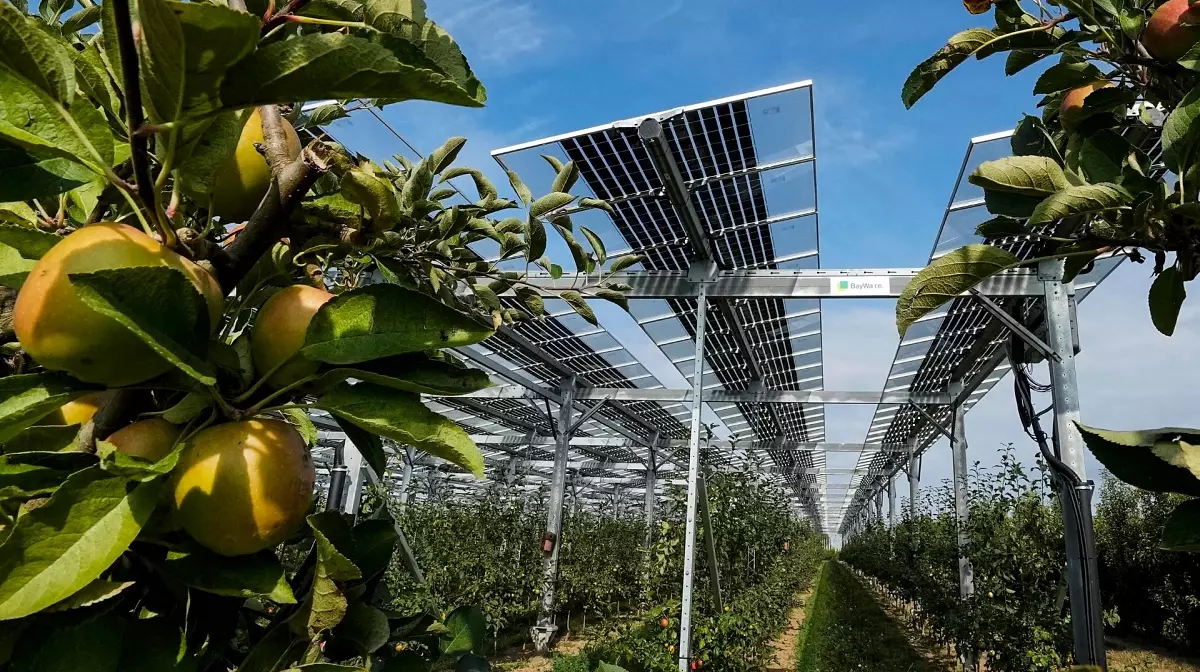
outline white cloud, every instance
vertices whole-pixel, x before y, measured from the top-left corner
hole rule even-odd
[[[815,87],[816,125],[819,159],[823,169],[848,167],[859,168],[877,163],[911,145],[917,136],[908,127],[880,122],[881,115],[874,111],[867,87],[860,81],[835,75],[821,78]]]
[[[510,66],[521,61],[528,53],[540,50],[554,32],[531,2],[517,2],[510,0],[458,0],[452,3],[437,3],[428,10],[431,17],[445,27],[460,45],[473,65],[498,66]]]

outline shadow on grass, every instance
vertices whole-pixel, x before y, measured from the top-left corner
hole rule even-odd
[[[913,648],[900,629],[852,574],[838,562],[830,561],[823,566],[813,595],[808,604],[808,613],[797,642],[797,672],[935,672],[937,668],[933,667]]]

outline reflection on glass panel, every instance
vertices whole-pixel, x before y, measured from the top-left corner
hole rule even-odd
[[[555,157],[565,164],[569,160],[560,143],[556,142],[525,149],[518,152],[510,153],[499,157],[507,168],[516,172],[524,183],[529,187],[535,198],[543,196],[551,192],[551,188],[557,173],[541,155],[547,155]],[[572,193],[579,196],[594,197],[594,193],[584,180],[579,180],[572,189]]]
[[[597,351],[606,350],[612,348],[618,347],[619,343],[611,335],[606,332],[598,332],[581,337],[581,340],[593,350]]]
[[[818,299],[783,299],[785,315],[791,316],[806,312],[819,310],[820,304]]]
[[[471,243],[470,242],[469,247],[484,260],[494,260],[499,256],[500,250],[499,243],[489,238],[485,238]]]
[[[920,357],[924,355],[928,352],[935,339],[923,340],[925,341],[900,346],[897,351],[896,358],[898,360],[907,359],[913,357]]]
[[[627,350],[622,349],[604,353],[600,356],[615,367],[636,362],[636,360]]]
[[[967,160],[964,172],[953,198],[953,203],[958,203],[983,197],[983,189],[968,182],[967,177],[982,163],[1006,157],[1011,155],[1011,140],[1008,136],[998,139],[972,145]]]
[[[811,107],[811,88],[802,88],[747,100],[746,104],[759,165],[813,154]]]
[[[817,217],[809,216],[770,224],[770,230],[776,258],[791,257],[801,253],[815,251],[817,247]]]
[[[596,327],[592,325],[577,314],[572,312],[570,315],[563,315],[557,318],[559,322],[563,324],[567,329],[573,333],[578,334],[591,332],[596,330]]]
[[[630,299],[630,312],[639,322],[651,318],[674,314],[667,301],[660,299]]]
[[[812,210],[816,205],[815,182],[815,164],[811,162],[803,164],[774,169],[761,173],[760,178],[768,216],[775,217]]]
[[[788,331],[793,335],[804,333],[820,329],[821,318],[820,314],[812,314],[803,316],[787,319]]]
[[[674,361],[686,358],[694,358],[696,347],[693,341],[689,340],[683,340],[661,346],[662,351],[670,360]]]
[[[921,366],[924,360],[922,358],[910,361],[906,361],[895,364],[892,369],[890,377],[900,374],[904,374],[915,373]]]
[[[820,366],[822,359],[822,354],[820,351],[803,354],[794,355],[793,359],[798,369],[803,369],[811,367],[815,365]]]
[[[983,204],[972,207],[948,212],[934,252],[935,256],[958,248],[964,245],[982,242],[982,238],[974,234],[975,228],[993,217]]]
[[[796,258],[779,260],[774,266],[778,269],[783,270],[809,270],[819,268],[819,257],[815,254]]]
[[[642,326],[646,334],[655,342],[661,342],[687,336],[687,333],[678,319],[673,317],[665,319],[644,323]]]
[[[935,335],[938,331],[944,319],[944,313],[942,316],[917,322],[911,325],[905,333],[904,338],[905,341],[913,340],[927,337]]]

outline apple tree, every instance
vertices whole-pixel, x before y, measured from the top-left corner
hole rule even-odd
[[[419,670],[448,661],[459,670],[481,670],[482,615],[474,607],[433,615],[393,613],[381,579],[396,541],[395,526],[382,509],[356,524],[335,510],[315,511],[312,410],[322,410],[341,426],[380,477],[388,466],[385,442],[413,446],[483,477],[483,456],[462,428],[422,405],[420,394],[455,395],[486,387],[488,376],[459,362],[450,349],[483,341],[516,322],[544,316],[543,298],[514,267],[562,273],[545,255],[548,228],[562,236],[590,285],[559,295],[585,319],[596,322],[585,296],[625,304],[624,287],[605,281],[605,273],[635,264],[637,257],[610,259],[594,233],[573,228],[568,211],[609,206],[570,195],[579,171],[550,157],[554,191],[536,198],[514,173],[507,176],[517,200],[505,199],[481,170],[455,165],[465,139],[453,138],[421,160],[376,163],[333,142],[320,128],[355,105],[381,107],[415,99],[474,108],[485,104],[486,92],[451,36],[425,14],[423,0],[323,0],[188,2],[173,0],[45,0],[33,9],[23,0],[0,0],[0,622],[0,670]],[[500,259],[482,259],[470,245],[493,240]]]
[[[897,325],[901,334],[917,319],[994,274],[1047,259],[1063,259],[1068,280],[1084,270],[1101,254],[1119,254],[1139,263],[1151,261],[1155,278],[1148,297],[1150,318],[1160,333],[1173,335],[1188,284],[1200,274],[1200,5],[1192,0],[964,0],[971,14],[991,14],[995,25],[961,31],[914,70],[903,86],[902,101],[910,108],[948,74],[969,59],[1003,58],[1005,74],[1012,75],[1041,62],[1048,62],[1033,88],[1041,113],[1021,118],[1012,139],[1013,156],[981,164],[967,179],[982,188],[991,218],[975,230],[986,243],[965,246],[936,259],[907,288],[897,303]],[[1195,458],[1200,430],[1171,428],[1125,432],[1080,427],[1090,449],[1117,478],[1144,489],[1200,496],[1200,463]],[[1168,549],[1200,551],[1200,506],[1192,500],[1179,505],[1166,527],[1162,544]],[[1034,240],[1041,254],[1035,259],[1018,259],[1001,245],[1014,240]]]

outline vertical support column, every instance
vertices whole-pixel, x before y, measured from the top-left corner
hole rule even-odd
[[[368,468],[361,453],[348,438],[343,447],[346,470],[345,498],[342,511],[353,516],[357,516],[361,505],[364,476],[364,468]]]
[[[548,519],[543,541],[543,583],[539,616],[531,634],[536,650],[546,652],[557,628],[554,622],[555,586],[558,566],[558,555],[560,544],[569,450],[570,432],[575,392],[575,381],[572,377],[564,380],[561,389],[561,400],[555,430],[556,445],[555,460],[548,510]]]
[[[699,480],[699,507],[704,531],[707,555],[709,574],[717,613],[721,613],[723,609],[723,603],[720,578],[720,570],[717,553],[707,494],[706,480],[702,474]]]
[[[702,429],[702,402],[707,303],[707,286],[702,282],[697,284],[696,339],[695,361],[693,381],[689,447],[689,465],[687,484],[685,542],[683,568],[681,625],[678,651],[678,669],[682,672],[689,672],[691,627],[691,613],[693,596],[696,525],[696,515],[698,503],[700,445]]]
[[[897,521],[896,518],[896,502],[897,504],[895,481],[895,474],[889,477],[887,486],[888,504],[888,520],[889,526],[895,526]]]
[[[960,554],[959,561],[960,596],[964,599],[974,594],[973,569],[965,548],[969,541],[966,527],[969,517],[967,442],[965,428],[965,408],[960,404],[953,407],[953,438],[951,442],[955,509],[958,526],[957,542]]]
[[[656,478],[657,458],[656,454],[660,437],[660,433],[656,431],[651,438],[648,452],[644,499],[644,512],[646,528],[644,546],[648,550],[653,540],[653,531],[655,523],[656,490]]]
[[[875,518],[876,522],[882,522],[883,518],[883,491],[881,490],[875,494]]]
[[[330,480],[327,493],[326,510],[341,510],[345,500],[347,476],[348,472],[344,459],[344,445],[349,442],[344,440],[339,444],[335,445],[332,465],[330,467]]]
[[[413,446],[406,446],[404,466],[402,472],[402,477],[400,486],[399,503],[400,510],[403,511],[407,504],[409,497],[409,493],[415,456],[415,452]]]
[[[915,518],[917,514],[918,510],[920,483],[920,459],[916,454],[916,444],[913,440],[909,446],[909,452],[908,475],[910,495],[909,498],[909,512],[910,518]]]
[[[1043,281],[1048,344],[1057,356],[1048,360],[1052,390],[1056,443],[1059,457],[1077,476],[1075,483],[1058,478],[1063,513],[1068,575],[1068,586],[1076,665],[1096,665],[1107,670],[1098,575],[1098,566],[1091,507],[1094,483],[1087,481],[1082,438],[1076,425],[1081,413],[1076,375],[1073,330],[1071,323],[1071,297],[1063,280],[1063,261],[1050,261],[1039,264],[1039,278]]]

